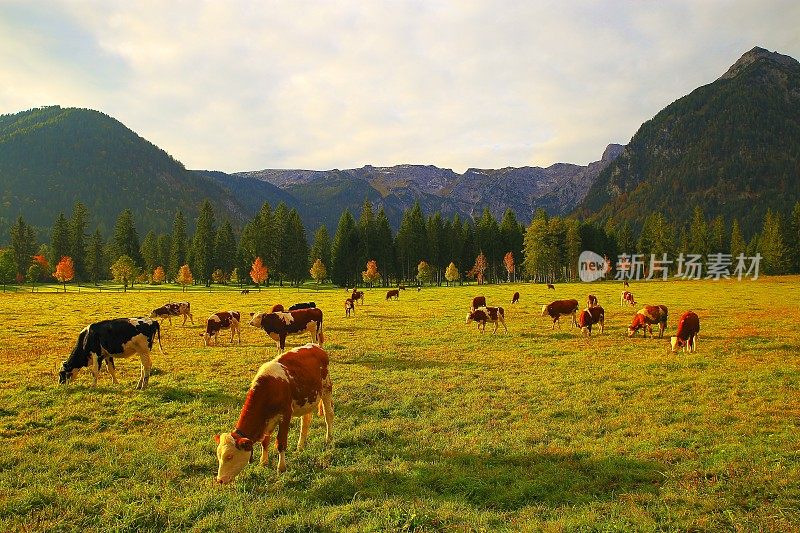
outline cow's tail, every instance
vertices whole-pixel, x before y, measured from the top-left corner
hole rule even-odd
[[[317,335],[318,343],[321,347],[324,343],[323,324],[322,317],[321,317],[318,323],[317,330]]]
[[[164,354],[163,349],[161,342],[160,327],[160,323],[157,321],[155,321],[156,331],[156,333],[158,337],[159,350],[161,354]]]

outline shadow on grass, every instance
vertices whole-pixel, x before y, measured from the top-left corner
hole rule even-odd
[[[188,403],[199,400],[201,403],[212,406],[237,405],[241,402],[241,397],[227,394],[217,390],[193,390],[171,386],[160,386],[147,388],[148,394],[157,398],[163,402],[169,402]]]
[[[432,500],[465,502],[478,508],[511,511],[530,505],[541,504],[553,506],[573,505],[614,499],[621,493],[656,493],[664,480],[657,463],[618,457],[594,458],[575,454],[541,453],[483,456],[467,453],[453,453],[444,456],[432,454],[411,459],[416,462],[409,472],[377,471],[373,468],[336,472],[310,491],[309,496],[327,504],[340,504],[352,501],[355,497],[379,498],[391,495],[406,498],[423,498]]]

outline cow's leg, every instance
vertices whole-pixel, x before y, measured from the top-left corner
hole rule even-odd
[[[318,343],[318,337],[317,326],[316,322],[311,321],[313,322],[309,322],[306,329],[310,333],[311,337],[311,342],[314,343]]]
[[[285,350],[285,343],[287,334],[285,332],[281,333],[280,332],[279,347],[279,351],[282,352]]]
[[[187,315],[185,314],[183,314],[183,319],[182,326],[185,326],[186,318],[187,320]]]
[[[496,321],[494,322],[494,326],[493,333],[491,334],[496,334],[498,327],[498,321]]]
[[[92,374],[93,378],[93,387],[97,385],[97,381],[99,373],[100,364],[99,358],[96,354],[92,353],[90,356],[87,367]]]
[[[328,391],[322,393],[322,407],[326,425],[326,432],[325,441],[326,445],[330,445],[332,443],[333,435],[333,421],[334,415],[331,388],[331,384],[327,384]]]
[[[116,374],[115,366],[113,358],[110,357],[106,359],[106,368],[108,372],[111,376],[113,384],[117,384],[118,380]]]
[[[306,442],[309,428],[314,414],[310,412],[302,416],[301,420],[300,435],[297,446],[297,451],[304,450]]]
[[[171,320],[171,316],[172,315],[168,316],[168,321],[171,327],[172,323]]]
[[[152,363],[149,350],[140,352],[141,368],[141,374],[140,379],[137,385],[137,390],[143,390],[147,388],[149,380],[150,372],[152,365]]]
[[[504,332],[506,333],[508,332],[507,329],[504,319],[504,318],[501,317],[500,320],[504,328]]]
[[[600,333],[603,334],[604,332],[604,319],[601,319],[600,322]]]
[[[192,324],[194,324],[193,317],[194,316],[190,313],[188,313],[188,315]]]
[[[288,434],[292,416],[290,410],[288,413],[284,413],[279,424],[277,439],[277,448],[279,455],[279,459],[277,469],[278,474],[285,472],[286,470],[285,452],[287,448]]]
[[[262,446],[262,454],[260,460],[260,466],[267,466],[269,461],[269,456],[268,451],[269,447],[269,443],[272,437],[272,431],[268,430],[264,435],[261,442]]]

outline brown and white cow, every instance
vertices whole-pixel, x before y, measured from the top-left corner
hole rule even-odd
[[[156,318],[163,319],[167,319],[171,326],[171,318],[174,316],[183,316],[183,320],[182,325],[184,325],[188,316],[192,324],[194,324],[189,302],[174,302],[172,303],[168,303],[152,311],[150,316],[151,320]]]
[[[498,327],[498,323],[503,325],[505,331],[507,334],[507,328],[504,319],[504,309],[501,307],[480,307],[468,313],[465,324],[467,324],[471,321],[476,322],[479,330],[484,334],[487,321],[494,324],[493,334],[497,332]]]
[[[589,294],[587,300],[587,308],[591,308],[597,306],[598,304],[598,300],[596,296],[592,294]]]
[[[355,311],[355,306],[353,301],[351,298],[347,298],[349,299],[346,299],[344,304],[345,308],[346,317],[350,317],[351,311],[354,315]]]
[[[626,304],[633,306],[637,304],[636,303],[633,294],[629,291],[622,291],[620,299],[620,305],[623,306]]]
[[[555,286],[552,284],[547,284],[547,289],[550,289],[555,290]]]
[[[234,336],[238,336],[238,343],[241,344],[240,329],[240,311],[221,311],[209,316],[206,322],[206,331],[199,335],[204,338],[205,346],[210,346],[210,342],[213,337],[215,345],[218,343],[218,333],[222,330],[230,329],[231,334],[231,338],[230,342],[233,344]]]
[[[472,303],[469,311],[473,311],[481,307],[486,307],[487,305],[485,296],[477,296],[473,298]]]
[[[397,299],[399,299],[399,289],[392,289],[387,291],[386,296],[386,300],[388,300],[392,298]]]
[[[352,291],[350,298],[352,299],[354,303],[358,301],[360,301],[362,305],[364,304],[365,300],[365,295],[364,291],[359,291],[354,288]]]
[[[634,317],[632,322],[628,329],[628,337],[633,337],[638,330],[642,328],[645,339],[647,336],[647,330],[653,338],[652,325],[659,324],[659,338],[663,337],[667,322],[668,316],[668,310],[666,306],[660,305],[654,306],[646,305],[640,309]]]
[[[574,299],[570,299],[568,300],[556,300],[547,305],[543,305],[541,316],[550,316],[553,321],[552,329],[555,329],[556,324],[558,324],[560,329],[560,316],[571,315],[573,324],[577,324],[576,319],[576,313],[578,309],[578,301]]]
[[[700,328],[699,318],[697,314],[692,311],[687,311],[681,315],[678,323],[678,327],[676,336],[671,337],[671,348],[672,352],[676,352],[679,348],[683,348],[683,351],[687,351],[692,352],[696,351],[696,341]]]
[[[520,296],[519,292],[515,292],[512,297],[512,299],[511,303],[514,304],[518,303]]]
[[[331,444],[333,436],[333,419],[332,384],[327,353],[316,344],[308,344],[289,351],[262,365],[253,379],[235,428],[231,432],[216,435],[218,468],[216,481],[221,484],[229,483],[243,470],[252,457],[254,443],[262,442],[261,466],[268,466],[268,447],[273,432],[277,426],[276,446],[279,456],[277,468],[278,474],[286,471],[285,452],[287,448],[289,427],[293,417],[301,417],[300,435],[297,446],[299,451],[304,448],[315,408],[320,416],[324,416],[326,425],[325,445]]]
[[[322,329],[323,315],[322,310],[318,308],[310,308],[286,312],[266,313],[251,313],[250,326],[263,329],[271,339],[275,341],[277,349],[282,352],[285,348],[285,343],[287,335],[298,335],[307,332],[311,335],[312,342],[322,345],[324,341]]]
[[[593,324],[600,324],[600,333],[604,333],[604,309],[599,306],[595,306],[586,309],[581,312],[578,317],[577,324],[583,333],[588,336],[591,336]]]

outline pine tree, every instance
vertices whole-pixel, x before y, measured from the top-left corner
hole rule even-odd
[[[57,263],[61,257],[68,256],[71,252],[70,239],[69,224],[63,213],[60,213],[57,218],[54,224],[51,235],[50,257],[49,258],[52,264]]]
[[[797,201],[794,206],[791,214],[791,218],[787,235],[787,243],[789,248],[792,261],[791,267],[793,273],[800,273],[800,201]]]
[[[164,234],[160,234],[157,240],[158,256],[158,265],[164,267],[165,271],[165,280],[168,271],[171,253],[171,235],[164,233]]]
[[[141,246],[141,255],[143,259],[145,271],[152,272],[159,264],[159,254],[157,238],[155,232],[151,231],[146,234]]]
[[[482,214],[475,224],[476,244],[485,256],[488,264],[487,272],[490,282],[498,279],[497,273],[504,253],[502,247],[499,225],[489,209],[485,207]]]
[[[168,270],[168,275],[170,279],[175,279],[181,267],[187,263],[188,244],[187,229],[187,225],[183,214],[179,209],[176,213],[173,225],[172,235],[170,241],[170,252]]]
[[[513,210],[509,208],[505,212],[501,221],[500,226],[501,248],[506,252],[511,251],[515,257],[522,257],[524,240],[524,227],[520,225]]]
[[[135,227],[133,215],[130,209],[126,209],[118,217],[115,227],[112,241],[114,248],[115,259],[124,255],[128,257],[138,266],[142,265],[143,261],[140,252],[140,244],[138,234]]]
[[[16,222],[12,227],[10,232],[11,240],[11,247],[17,275],[24,276],[27,272],[37,248],[35,230],[25,222],[22,216],[19,216]]]
[[[367,199],[365,199],[358,222],[359,241],[358,256],[358,264],[364,264],[371,258],[376,256],[375,244],[376,222],[371,202]]]
[[[384,286],[389,286],[390,282],[390,278],[395,269],[394,242],[391,226],[383,207],[378,212],[375,223],[375,231],[374,244],[373,248],[375,252],[374,256],[378,264],[382,265],[382,278]]]
[[[282,287],[284,278],[288,276],[291,269],[290,253],[291,241],[290,231],[289,208],[282,202],[276,206],[272,219],[273,222],[272,239],[277,245],[271,250],[272,256],[271,262],[267,262],[273,278],[277,277]]]
[[[195,233],[191,243],[192,261],[190,264],[195,277],[207,286],[210,285],[214,264],[214,250],[215,222],[214,211],[210,202],[206,199],[201,206],[196,225]]]
[[[738,220],[734,219],[732,223],[730,246],[730,253],[732,257],[732,261],[737,261],[737,257],[742,254],[746,254],[747,250],[747,244],[744,239],[741,232]]]
[[[331,246],[329,234],[327,228],[322,224],[315,233],[314,240],[309,256],[310,262],[313,266],[317,260],[321,260],[323,265],[327,265],[331,264]]]
[[[695,254],[700,254],[704,259],[710,251],[708,229],[706,221],[701,208],[698,206],[694,208],[694,213],[690,227],[689,238],[690,253]]]
[[[444,267],[446,246],[445,241],[444,224],[440,213],[436,212],[434,215],[428,218],[426,226],[428,246],[428,253],[429,263],[433,271],[433,279],[437,284],[441,284],[441,274]]]
[[[14,261],[14,256],[12,250],[7,249],[5,250],[0,250],[0,284],[2,284],[4,293],[6,289],[6,285],[13,283],[16,277],[16,267]]]
[[[104,274],[107,270],[105,266],[105,254],[104,250],[105,246],[100,232],[98,228],[93,235],[90,240],[87,252],[86,268],[87,270],[87,278],[91,281],[96,284],[102,279],[105,279]]]
[[[236,256],[237,248],[236,241],[230,221],[226,220],[220,227],[215,236],[213,258],[214,256],[214,266],[227,275],[236,267]]]
[[[710,253],[722,253],[729,248],[727,241],[724,220],[720,214],[712,221],[709,231],[709,239]]]
[[[332,246],[332,265],[330,274],[333,282],[340,286],[353,286],[358,268],[356,265],[357,255],[355,252],[358,248],[358,234],[354,218],[347,209],[341,215]]]
[[[87,279],[86,257],[87,251],[86,240],[88,236],[86,232],[88,227],[89,217],[88,211],[84,204],[80,202],[76,202],[74,206],[71,218],[69,223],[70,243],[70,255],[74,261],[75,277],[80,280]]]
[[[291,209],[288,214],[286,228],[286,252],[287,256],[285,262],[287,270],[287,274],[292,284],[299,285],[307,278],[308,268],[308,260],[309,250],[306,236],[306,232],[299,214],[296,209]]]
[[[782,274],[787,272],[788,268],[788,251],[786,246],[781,217],[778,213],[773,213],[769,208],[765,215],[764,224],[759,245],[759,250],[764,259],[764,272],[768,274]]]

